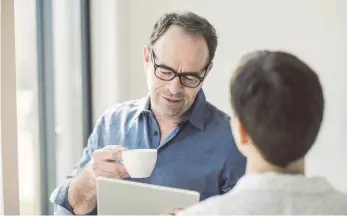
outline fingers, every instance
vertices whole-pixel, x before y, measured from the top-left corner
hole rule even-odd
[[[107,150],[110,152],[111,156],[111,160],[116,161],[122,161],[122,151],[126,150],[124,149],[121,149],[117,150]]]
[[[108,172],[98,168],[94,169],[93,169],[95,177],[99,177],[99,176],[111,178],[118,179],[123,179],[129,177],[129,174],[126,172]]]
[[[101,161],[103,162],[95,163],[93,165],[93,169],[97,169],[101,170],[105,172],[111,172],[109,173],[116,172],[122,172],[126,171],[125,167],[121,164],[115,163],[116,162],[111,162]]]
[[[130,176],[126,169],[123,165],[120,165],[119,167],[118,174],[120,179],[122,179],[130,177]]]
[[[125,149],[124,147],[118,146],[113,146],[112,148],[108,146],[104,147],[95,151],[94,152],[92,156],[94,161],[113,161],[122,160],[122,151],[126,150]]]
[[[102,177],[113,178],[118,179],[120,178],[116,178],[114,174],[115,173],[105,172],[101,170],[97,169],[94,171],[95,178],[96,177]]]
[[[106,177],[119,179],[123,179],[129,177],[129,175],[125,167],[121,164],[120,164],[113,162],[104,162],[106,161],[92,164],[92,168],[96,176],[101,176]]]
[[[129,177],[129,175],[125,168],[122,164],[118,163],[115,162],[118,161],[122,161],[122,151],[126,150],[125,148],[121,146],[110,145],[95,151],[94,152],[91,159],[91,163],[92,169],[96,177],[101,176],[111,178],[122,179],[128,177]]]

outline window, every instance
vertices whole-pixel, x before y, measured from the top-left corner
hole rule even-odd
[[[54,77],[55,121],[56,143],[56,161],[60,161],[56,165],[56,182],[58,183],[64,180],[66,176],[71,170],[72,166],[78,161],[82,154],[83,146],[83,102],[82,65],[81,20],[81,0],[52,0],[53,47]]]
[[[82,32],[82,20],[88,25],[80,10],[88,3],[84,0],[15,0],[15,27],[17,87],[18,151],[20,214],[53,214],[53,209],[49,201],[49,197],[54,188],[61,182],[70,171],[72,167],[81,156],[83,147],[92,128],[88,128],[90,115],[86,114],[89,109],[85,107],[85,100],[90,99],[84,90],[86,86],[88,69],[84,58],[88,42],[83,41]]]
[[[20,214],[40,214],[40,159],[39,154],[40,152],[38,124],[39,120],[38,115],[38,79],[37,75],[38,68],[37,64],[36,9],[36,0],[15,0],[15,33],[16,57],[17,93],[17,120],[18,142],[18,154],[19,184]]]

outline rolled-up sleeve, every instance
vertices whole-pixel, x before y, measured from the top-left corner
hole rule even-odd
[[[73,171],[68,175],[64,182],[61,183],[52,193],[50,197],[50,202],[54,204],[54,215],[73,215],[74,213],[68,199],[68,193],[69,187],[71,182],[88,163],[91,159],[92,153],[98,148],[102,138],[102,133],[104,129],[104,118],[102,117],[98,120],[97,124],[89,138],[87,146],[84,148],[82,157],[77,164],[73,167]],[[96,214],[95,209],[90,214]]]

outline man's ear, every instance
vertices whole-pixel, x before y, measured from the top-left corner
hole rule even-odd
[[[150,63],[150,57],[151,59],[150,54],[150,50],[148,46],[146,44],[143,48],[143,56],[144,70],[147,71],[148,65],[149,61]]]
[[[207,69],[207,73],[209,73],[213,66],[214,65],[212,61],[208,66]]]

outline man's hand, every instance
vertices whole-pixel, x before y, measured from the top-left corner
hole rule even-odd
[[[69,188],[68,197],[70,203],[76,215],[77,214],[86,214],[92,211],[96,204],[96,198],[97,200],[96,191],[96,177],[100,176],[105,177],[119,179],[125,178],[129,176],[125,168],[122,164],[117,162],[122,160],[121,154],[125,149],[120,146],[111,145],[97,150],[92,154],[91,161],[82,171],[71,183]]]
[[[91,160],[91,166],[95,177],[99,177],[99,176],[118,179],[122,179],[128,177],[129,177],[129,175],[126,170],[126,169],[123,164],[119,162],[122,161],[122,152],[126,149],[120,146],[113,146],[109,145],[111,146],[105,146],[104,148],[96,150],[93,154]]]

